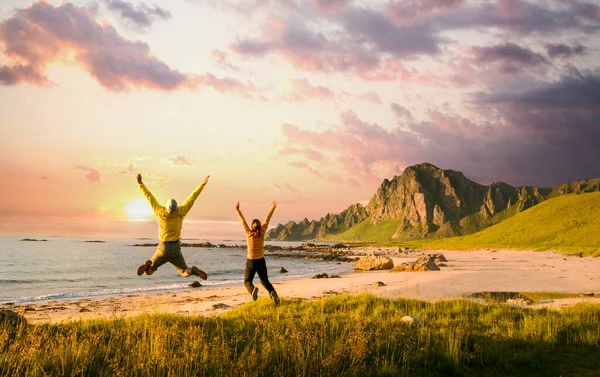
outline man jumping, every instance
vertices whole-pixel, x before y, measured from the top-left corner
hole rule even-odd
[[[162,265],[168,262],[172,263],[180,274],[185,277],[193,275],[197,276],[205,280],[207,277],[206,273],[195,266],[188,267],[182,254],[180,242],[181,231],[184,217],[190,210],[199,195],[208,181],[210,176],[206,176],[204,180],[190,195],[179,207],[174,199],[169,199],[165,207],[161,206],[153,195],[146,187],[142,181],[142,175],[138,174],[137,179],[140,189],[150,204],[158,220],[160,241],[152,258],[139,267],[137,271],[138,276],[144,274],[151,275]]]

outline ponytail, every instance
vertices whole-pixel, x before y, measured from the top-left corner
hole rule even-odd
[[[260,221],[258,219],[254,219],[252,222],[251,232],[251,236],[254,237],[260,237],[262,233]]]

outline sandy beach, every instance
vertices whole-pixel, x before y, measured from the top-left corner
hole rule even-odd
[[[404,298],[435,300],[461,298],[477,292],[554,292],[584,294],[577,298],[547,300],[528,307],[544,307],[556,309],[583,302],[600,305],[600,258],[583,257],[568,257],[559,253],[506,250],[482,250],[478,251],[431,251],[427,253],[442,252],[449,261],[439,271],[415,272],[361,271],[344,274],[339,278],[291,280],[273,283],[283,300],[295,298],[311,299],[333,295],[369,293],[389,299]],[[6,304],[1,306],[23,314],[30,323],[55,323],[80,319],[122,317],[161,312],[189,315],[214,316],[251,301],[251,297],[243,286],[222,288],[192,288],[183,291],[147,294],[15,304]],[[415,260],[417,255],[392,256],[395,265]],[[269,299],[266,291],[260,286],[259,299]],[[278,270],[272,269],[270,275],[279,274]],[[257,277],[254,284],[259,284]]]

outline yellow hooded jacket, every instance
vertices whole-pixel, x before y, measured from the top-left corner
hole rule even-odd
[[[169,213],[164,206],[160,205],[156,199],[143,183],[139,185],[140,189],[150,204],[158,220],[159,230],[159,240],[165,242],[170,242],[179,240],[181,236],[181,231],[184,217],[189,211],[197,198],[205,186],[204,184],[200,184],[181,205],[178,205],[176,213],[170,214]]]

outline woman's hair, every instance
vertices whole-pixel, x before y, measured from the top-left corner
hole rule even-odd
[[[261,234],[261,222],[257,219],[253,219],[251,227],[251,235],[254,237],[259,237]]]

